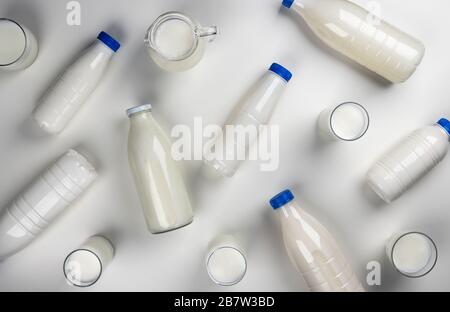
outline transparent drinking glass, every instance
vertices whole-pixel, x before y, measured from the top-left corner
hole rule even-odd
[[[218,33],[217,26],[203,27],[196,21],[187,15],[179,12],[169,12],[159,16],[149,28],[146,33],[144,42],[153,61],[165,70],[175,72],[188,70],[200,62],[205,52],[207,42],[213,41]]]
[[[231,286],[240,282],[245,276],[247,269],[247,261],[245,253],[237,237],[232,235],[220,235],[211,242],[209,246],[206,258],[206,269],[212,281],[221,286]]]
[[[321,112],[318,119],[318,127],[320,135],[325,139],[331,141],[354,141],[363,137],[369,128],[370,119],[367,110],[360,104],[353,102],[345,102],[338,105],[332,106]]]
[[[101,236],[93,236],[88,239],[78,248],[70,253],[66,258],[64,262],[63,269],[66,280],[70,285],[78,287],[89,287],[95,284],[100,278],[106,268],[111,262],[114,256],[114,248],[110,241]]]
[[[387,255],[395,270],[406,277],[415,278],[423,277],[432,271],[437,261],[437,257],[438,253],[436,245],[430,237],[420,232],[409,231],[396,234],[389,240],[386,246]]]
[[[38,52],[38,43],[33,33],[24,26],[11,19],[4,18],[0,18],[0,71],[14,71],[24,69],[30,66],[36,59]]]

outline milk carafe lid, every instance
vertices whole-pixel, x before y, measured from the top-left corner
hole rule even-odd
[[[273,209],[277,209],[285,205],[290,202],[294,199],[294,197],[293,193],[289,190],[286,190],[282,192],[273,197],[270,201],[270,205],[271,205]]]
[[[145,104],[143,105],[137,106],[126,110],[126,114],[130,117],[135,114],[142,112],[150,112],[152,109],[152,105],[150,104]]]
[[[283,0],[282,5],[286,7],[286,8],[290,8],[294,2],[294,0]]]
[[[439,125],[450,135],[450,122],[449,120],[445,118],[441,118],[437,123]]]
[[[107,46],[112,50],[115,52],[117,52],[121,46],[120,43],[111,36],[105,32],[103,31],[98,35],[97,39],[104,43]]]
[[[271,71],[276,74],[282,78],[287,82],[289,82],[290,81],[292,77],[292,73],[284,67],[277,63],[273,63],[269,69]]]

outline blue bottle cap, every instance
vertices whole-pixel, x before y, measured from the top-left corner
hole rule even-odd
[[[105,32],[103,31],[98,35],[97,39],[101,41],[112,50],[115,52],[117,52],[118,51],[120,47],[120,43],[108,34]]]
[[[290,190],[285,190],[272,198],[270,201],[270,205],[271,205],[273,209],[277,209],[292,201],[294,198],[294,196]]]
[[[292,77],[292,73],[284,67],[277,63],[273,63],[269,69],[271,71],[279,76],[288,82],[290,81]]]
[[[441,118],[437,123],[439,125],[443,128],[444,128],[448,135],[449,134],[450,136],[450,122],[449,120],[445,118]]]
[[[287,8],[291,8],[291,7],[294,2],[294,0],[283,0],[282,5],[286,7]]]

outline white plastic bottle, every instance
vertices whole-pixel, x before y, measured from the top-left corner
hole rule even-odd
[[[294,201],[294,197],[291,191],[285,190],[271,199],[270,203],[274,210],[278,213],[281,223],[283,238],[285,247],[292,262],[303,277],[311,291],[316,292],[339,292],[343,291],[352,292],[360,292],[364,290],[357,277],[353,271],[349,263],[345,258],[332,236],[317,220],[307,213]]]
[[[206,145],[204,152],[205,163],[219,173],[228,177],[232,177],[247,154],[249,149],[257,139],[260,131],[260,127],[267,124],[285,88],[292,77],[291,72],[277,63],[273,63],[269,69],[240,105],[235,109],[233,114],[222,130],[221,134]],[[245,134],[247,137],[242,139],[236,138],[241,134]],[[234,137],[234,140],[229,140],[230,137]]]
[[[155,234],[174,230],[189,224],[193,221],[193,212],[188,195],[178,164],[172,157],[170,140],[154,119],[151,113],[151,104],[146,104],[126,110],[130,120],[130,127],[128,141],[128,151],[129,161],[149,231]]]
[[[435,125],[427,126],[415,131],[381,158],[368,172],[367,177],[367,181],[370,187],[385,201],[389,203],[397,198],[412,186],[418,180],[442,161],[447,153],[450,133],[450,121],[442,117]]]
[[[9,256],[19,251],[28,245],[36,237],[67,207],[79,197],[84,190],[88,188],[97,176],[95,168],[90,164],[86,158],[74,150],[70,150],[60,158],[50,167],[46,170],[35,180],[19,195],[18,195],[9,206],[2,210],[2,216],[0,219],[0,260]]]
[[[64,129],[98,85],[110,63],[111,58],[120,47],[119,43],[105,32],[101,32],[98,36],[98,40],[77,59],[73,64],[69,66],[42,98],[40,103],[34,113],[34,118],[41,128],[51,134],[57,134]]]
[[[300,15],[319,38],[332,48],[390,81],[394,83],[404,82],[413,74],[423,58],[425,51],[423,43],[402,31],[375,16],[363,8],[352,2],[345,0],[283,0],[283,6],[292,9]]]

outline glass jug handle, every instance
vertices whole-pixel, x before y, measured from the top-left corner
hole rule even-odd
[[[209,27],[198,27],[196,30],[196,34],[201,38],[207,38],[208,40],[208,42],[210,42],[214,40],[218,34],[218,28],[215,26],[211,26]]]

